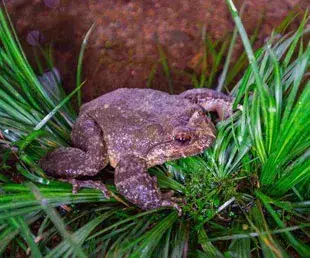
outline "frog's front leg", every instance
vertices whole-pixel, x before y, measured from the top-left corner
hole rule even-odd
[[[219,117],[220,121],[231,116],[233,112],[232,107],[234,99],[230,96],[224,94],[210,89],[202,88],[198,88],[194,89],[188,90],[179,95],[187,99],[193,103],[200,105],[205,111],[215,111]]]
[[[116,167],[115,174],[115,184],[117,189],[127,200],[136,205],[142,209],[146,210],[155,209],[161,207],[172,207],[178,210],[179,216],[182,212],[181,209],[177,203],[173,201],[171,196],[166,196],[162,194],[157,184],[156,180],[150,176],[147,172],[147,166],[145,160],[142,159],[133,155],[129,155],[122,158]]]
[[[106,147],[103,138],[103,134],[100,128],[96,123],[96,122],[86,116],[80,116],[78,119],[73,128],[71,135],[72,142],[74,147],[61,147],[49,153],[39,161],[39,164],[46,173],[52,176],[60,178],[64,181],[71,183],[73,186],[73,194],[81,187],[87,187],[100,190],[104,193],[106,197],[110,197],[107,189],[103,183],[99,181],[88,180],[84,181],[75,179],[81,176],[93,176],[99,172],[108,163]]]

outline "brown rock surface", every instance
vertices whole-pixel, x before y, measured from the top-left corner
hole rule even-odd
[[[196,70],[196,59],[202,54],[202,28],[205,27],[207,35],[213,40],[223,40],[233,29],[234,25],[224,0],[181,0],[175,1],[157,0],[138,0],[134,1],[126,0],[57,0],[12,0],[8,2],[9,12],[28,56],[33,61],[32,46],[27,41],[28,34],[32,31],[40,31],[46,45],[53,43],[55,65],[59,68],[62,74],[65,88],[69,91],[75,87],[75,81],[77,60],[83,36],[95,21],[96,27],[90,38],[85,56],[83,70],[83,78],[87,80],[84,90],[84,101],[89,100],[104,93],[120,87],[145,87],[152,68],[159,64],[159,60],[158,43],[163,47],[173,71],[186,71],[192,73]],[[303,11],[308,7],[307,0],[235,0],[235,4],[239,8],[244,2],[245,6],[243,20],[248,33],[252,33],[261,21],[258,45],[267,37],[275,26],[279,25],[285,16],[293,9]],[[168,91],[168,81],[163,72],[159,65],[151,87]],[[173,78],[175,82],[174,87],[176,92],[183,90],[190,82],[190,78],[183,73],[173,72]],[[243,49],[239,43],[236,47],[237,52]]]

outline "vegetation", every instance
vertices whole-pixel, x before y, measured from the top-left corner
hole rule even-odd
[[[238,31],[242,39],[250,64],[231,92],[236,97],[235,106],[242,105],[242,111],[237,111],[232,118],[217,125],[218,133],[215,145],[200,156],[186,158],[150,169],[150,173],[155,174],[162,189],[172,189],[185,198],[184,214],[180,218],[173,209],[142,211],[126,202],[116,191],[111,180],[106,181],[115,198],[105,200],[100,192],[90,189],[83,189],[76,194],[72,194],[70,185],[49,179],[36,163],[47,151],[60,145],[68,145],[70,129],[76,117],[69,101],[82,85],[79,70],[77,78],[78,84],[76,90],[69,95],[65,95],[60,84],[45,84],[40,81],[27,61],[12,27],[4,11],[0,9],[0,133],[0,141],[2,148],[2,161],[0,175],[0,255],[13,257],[22,252],[37,257],[181,257],[185,254],[189,257],[287,257],[293,254],[302,257],[310,256],[310,250],[307,242],[309,238],[309,206],[310,161],[309,157],[310,133],[310,86],[308,69],[310,61],[310,44],[303,41],[302,37],[310,31],[304,27],[308,19],[307,14],[297,31],[279,38],[272,35],[266,45],[254,53],[237,12],[231,0],[227,0]],[[204,77],[200,77],[199,86],[206,85]],[[14,182],[12,175],[22,179],[20,183]],[[221,80],[226,81],[228,64]],[[14,166],[10,167],[12,154],[15,159]],[[168,67],[162,52],[161,57]]]

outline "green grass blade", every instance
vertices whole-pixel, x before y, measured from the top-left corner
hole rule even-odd
[[[82,103],[81,86],[83,84],[82,81],[81,76],[82,78],[82,68],[84,52],[85,52],[88,41],[91,34],[95,27],[95,23],[94,23],[87,32],[83,40],[83,41],[79,55],[78,62],[76,80],[76,89],[77,93],[78,107],[80,107]]]

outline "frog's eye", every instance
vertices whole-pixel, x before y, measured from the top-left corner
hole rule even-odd
[[[179,143],[183,144],[183,145],[191,143],[190,142],[192,137],[188,133],[182,132],[177,133],[174,137],[175,141],[177,141]]]

